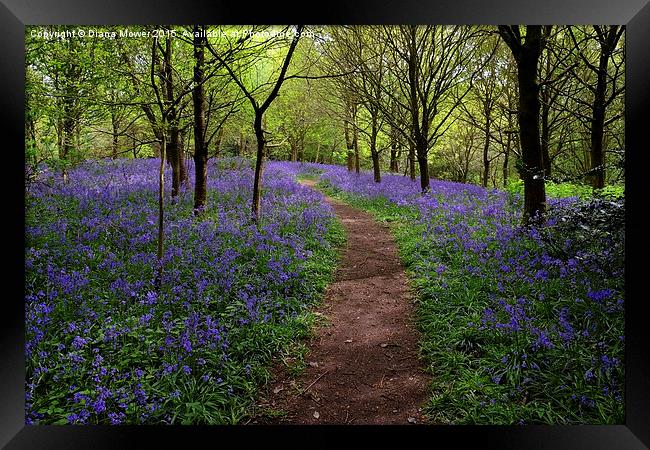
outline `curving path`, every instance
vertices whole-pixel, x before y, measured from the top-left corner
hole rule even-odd
[[[314,339],[309,345],[306,370],[296,379],[280,369],[268,385],[260,406],[284,411],[287,415],[277,418],[259,417],[248,423],[309,424],[405,424],[422,422],[420,410],[426,399],[427,377],[421,369],[417,354],[418,333],[413,322],[414,307],[406,276],[399,260],[395,243],[387,227],[378,223],[369,215],[327,196],[326,201],[331,204],[346,229],[347,241],[334,281],[327,289],[320,311],[327,323],[316,330]],[[316,182],[304,181],[305,185],[313,187]]]

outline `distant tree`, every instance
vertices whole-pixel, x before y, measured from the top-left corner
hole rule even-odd
[[[387,47],[389,58],[386,68],[392,75],[397,85],[380,83],[388,101],[377,100],[377,104],[383,111],[384,115],[411,145],[412,157],[417,157],[419,168],[421,191],[425,192],[429,190],[430,180],[428,161],[429,149],[434,146],[454,120],[452,114],[470,90],[475,71],[468,71],[475,47],[475,38],[480,34],[480,30],[466,26],[427,26],[401,25],[380,27],[375,30]],[[402,111],[395,115],[390,114],[393,101]],[[413,177],[415,168],[411,162],[411,172]]]
[[[482,159],[483,165],[481,180],[483,186],[487,187],[490,174],[490,165],[497,156],[490,152],[496,120],[497,108],[497,103],[502,94],[503,87],[503,70],[494,55],[500,42],[487,38],[484,42],[484,48],[479,48],[475,55],[476,63],[484,68],[476,75],[472,89],[465,102],[461,103],[462,117],[468,124],[480,130],[483,135]]]
[[[184,159],[184,150],[182,145],[181,136],[180,118],[182,109],[179,105],[182,98],[190,92],[175,92],[175,80],[174,69],[172,60],[173,44],[173,37],[168,34],[165,38],[165,46],[160,46],[163,58],[161,68],[161,73],[164,83],[162,92],[168,108],[166,120],[169,128],[167,132],[169,137],[168,147],[167,149],[169,162],[172,168],[172,197],[176,197],[179,193],[180,186],[187,181],[188,177]]]
[[[607,114],[608,107],[623,94],[625,89],[624,76],[624,55],[623,48],[619,45],[625,30],[624,26],[595,26],[581,27],[575,31],[573,26],[567,28],[575,47],[575,51],[593,77],[584,77],[576,74],[576,78],[587,90],[591,97],[589,106],[590,156],[590,177],[591,183],[594,188],[603,188],[605,184],[605,165],[603,144],[606,125],[616,120],[622,116],[622,112],[608,119]],[[585,104],[584,98],[578,98],[578,102]],[[609,70],[612,65],[614,70]]]

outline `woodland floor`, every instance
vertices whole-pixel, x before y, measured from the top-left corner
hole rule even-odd
[[[260,406],[267,410],[284,412],[274,417],[268,415],[252,418],[250,424],[406,424],[423,422],[420,410],[426,399],[428,377],[421,368],[417,353],[418,332],[414,323],[415,309],[407,278],[400,263],[394,239],[386,226],[379,224],[368,214],[329,197],[325,199],[331,205],[346,229],[347,239],[333,283],[328,286],[323,302],[318,312],[325,318],[324,323],[316,329],[306,357],[306,369],[298,376],[292,375],[282,366],[275,369],[273,377],[261,397]],[[313,187],[315,182],[304,181],[303,184]]]

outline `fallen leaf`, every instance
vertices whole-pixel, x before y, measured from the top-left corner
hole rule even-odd
[[[273,393],[276,394],[277,394],[285,388],[282,387],[277,387],[273,389]]]
[[[407,420],[409,423],[414,424],[416,423],[416,419],[413,417],[409,417]]]
[[[379,345],[381,346],[380,347],[384,348],[388,347],[388,344],[387,343],[383,343]]]
[[[316,411],[313,413],[313,417],[317,419],[319,419],[320,415],[318,411]]]
[[[351,343],[352,341],[352,339],[347,339],[349,340],[345,340],[345,343]]]

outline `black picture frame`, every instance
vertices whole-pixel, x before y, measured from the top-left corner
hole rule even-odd
[[[386,444],[392,439],[399,445],[412,439],[414,445],[484,446],[503,449],[541,448],[558,449],[636,449],[650,447],[650,349],[644,307],[645,250],[648,240],[641,213],[646,205],[646,154],[650,152],[645,130],[650,95],[650,4],[645,0],[501,0],[481,3],[472,0],[404,1],[329,1],[318,4],[303,2],[294,6],[274,2],[258,5],[246,2],[146,0],[70,0],[51,2],[44,0],[0,0],[0,122],[4,130],[1,141],[4,153],[3,179],[10,189],[2,196],[5,230],[3,260],[5,277],[0,294],[2,300],[0,336],[0,444],[9,449],[36,448],[146,448],[166,444],[185,447],[198,439],[206,439],[210,446],[247,447],[255,440],[259,446],[274,443],[305,448],[319,447],[333,439],[343,440],[359,434]],[[626,24],[626,210],[626,425],[596,426],[475,426],[339,427],[335,426],[289,427],[101,426],[24,426],[24,182],[22,169],[24,164],[24,30],[26,25],[53,24],[145,24],[164,23],[183,24],[196,22],[215,24],[268,23],[346,24],[350,23],[525,24]]]

